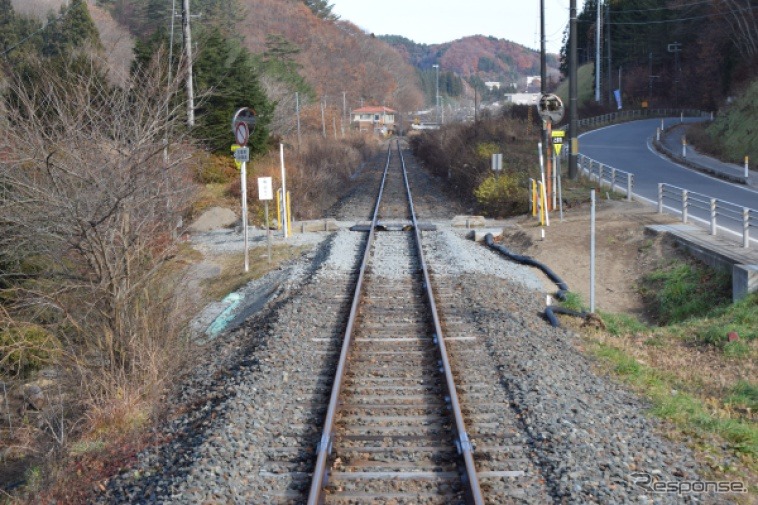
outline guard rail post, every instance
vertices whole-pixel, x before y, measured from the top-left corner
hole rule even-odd
[[[663,183],[659,183],[658,186],[658,213],[662,214],[663,212],[663,196],[664,194]]]
[[[686,224],[688,219],[688,190],[684,189],[682,191],[682,222]]]
[[[616,191],[616,168],[612,167],[611,170],[611,174],[610,178],[611,178],[610,184],[611,188],[611,191],[614,192]]]
[[[749,248],[749,229],[750,209],[746,207],[743,210],[743,248]]]
[[[633,180],[634,176],[632,173],[628,173],[627,176],[627,201],[631,202],[632,200],[632,194]]]
[[[717,235],[717,202],[715,198],[710,198],[710,234],[714,236]]]
[[[598,174],[597,178],[598,188],[602,190],[603,182],[604,166],[602,163],[598,162]]]

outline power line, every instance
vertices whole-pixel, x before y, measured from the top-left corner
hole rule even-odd
[[[689,7],[704,5],[713,3],[713,0],[704,0],[702,1],[688,4],[678,5],[667,7],[658,7],[646,9],[624,10],[623,13],[639,13],[660,11],[669,10],[674,10],[683,9]],[[611,9],[610,5],[606,8]]]
[[[751,7],[735,9],[698,16],[655,21],[622,22],[614,21],[610,22],[611,25],[649,25],[673,23],[686,21],[699,20],[736,13],[742,13],[752,11],[758,9],[758,6],[754,7]],[[616,13],[625,13],[628,11],[616,11]]]

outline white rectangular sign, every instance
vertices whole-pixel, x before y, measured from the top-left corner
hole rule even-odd
[[[258,177],[259,200],[273,200],[273,190],[272,177]]]
[[[249,161],[249,157],[250,149],[245,147],[240,147],[234,151],[234,157],[236,161],[241,162],[247,162]]]

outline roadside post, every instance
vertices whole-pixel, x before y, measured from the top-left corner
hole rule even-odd
[[[269,209],[268,205],[269,201],[273,199],[273,186],[272,177],[258,177],[258,184],[259,200],[264,201],[266,234],[267,236],[267,246],[268,262],[271,262],[271,233],[269,219]]]
[[[238,123],[235,127],[235,139],[240,147],[234,151],[235,160],[241,163],[241,193],[242,221],[244,248],[244,270],[247,274],[249,270],[248,228],[247,188],[247,172],[246,167],[249,160],[249,148],[245,147],[249,136],[249,132],[246,123]]]
[[[551,138],[554,156],[555,178],[554,176],[555,183],[554,187],[558,190],[553,192],[553,211],[556,206],[556,192],[557,194],[558,205],[560,209],[560,219],[563,220],[562,200],[561,173],[561,167],[560,156],[565,136],[565,131],[561,130],[551,130]]]
[[[284,159],[284,147],[283,143],[280,143],[280,159],[281,167],[282,189],[281,205],[282,207],[281,212],[282,218],[281,220],[284,240],[289,236],[289,228],[288,201],[286,187],[286,175]]]
[[[500,152],[496,154],[492,154],[491,163],[491,169],[495,173],[496,179],[502,171],[503,167],[503,156]]]
[[[749,178],[749,157],[746,155],[744,159],[744,176],[746,180]]]
[[[244,272],[249,272],[249,253],[248,230],[247,186],[247,163],[249,160],[250,149],[246,147],[248,142],[251,128],[255,128],[256,119],[255,112],[249,108],[245,107],[237,110],[232,119],[232,129],[236,143],[239,147],[233,150],[235,161],[241,162],[241,193],[242,221],[244,248]]]
[[[596,228],[595,224],[596,222],[596,198],[595,191],[594,188],[591,192],[591,207],[590,253],[590,312],[595,313],[595,250]]]
[[[538,149],[541,177],[539,195],[541,206],[541,223],[543,227],[541,231],[542,239],[545,239],[545,233],[544,226],[549,226],[549,216],[547,210],[547,203],[545,181],[545,166],[543,152],[542,143],[538,141]]]
[[[548,139],[552,138],[552,125],[561,121],[564,116],[565,110],[564,106],[560,98],[554,94],[543,94],[540,99],[537,105],[539,114],[542,119],[546,129]],[[550,204],[554,194],[555,188],[552,182],[552,172],[553,168],[551,163],[552,159],[551,152],[552,142],[548,142],[546,147],[547,151],[546,169],[547,173],[547,185],[546,189],[547,199],[547,210],[554,210],[554,206]],[[542,157],[542,148],[540,148],[540,153]]]

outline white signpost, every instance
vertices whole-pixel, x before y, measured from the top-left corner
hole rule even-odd
[[[241,190],[242,222],[244,246],[244,271],[249,273],[249,252],[248,229],[247,188],[247,179],[246,166],[249,159],[250,150],[246,146],[249,139],[250,129],[250,125],[254,128],[256,116],[254,110],[247,108],[241,108],[235,114],[232,119],[232,128],[236,142],[240,147],[234,151],[234,156],[235,160],[241,163]]]
[[[265,221],[267,236],[267,243],[268,261],[271,262],[271,232],[269,222],[269,213],[268,202],[273,199],[273,188],[272,177],[259,177],[258,182],[259,200],[264,201],[265,211]]]

